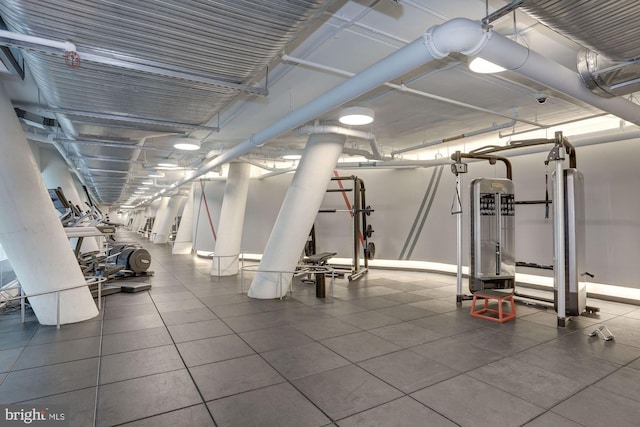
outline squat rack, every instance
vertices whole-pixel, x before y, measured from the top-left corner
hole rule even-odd
[[[319,209],[319,213],[349,212],[353,222],[352,228],[353,234],[353,252],[352,263],[348,280],[353,281],[358,279],[368,271],[368,260],[373,259],[375,254],[375,246],[373,242],[369,241],[374,231],[369,223],[367,225],[367,218],[374,210],[366,202],[365,193],[366,189],[363,180],[356,176],[353,175],[349,176],[335,176],[330,179],[337,182],[339,188],[333,188],[327,189],[328,193],[335,192],[342,193],[348,209]],[[344,188],[341,181],[353,181],[353,188]],[[360,266],[360,248],[361,244],[363,248],[363,267]],[[346,195],[347,192],[353,192],[353,199],[351,205]]]

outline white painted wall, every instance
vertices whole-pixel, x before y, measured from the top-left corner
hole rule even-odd
[[[198,251],[213,252],[215,248],[215,242],[208,217],[205,202],[202,196],[202,188],[200,182],[196,182],[194,194],[194,224],[193,228],[194,232],[193,245],[194,251]],[[206,199],[214,229],[217,233],[223,196],[224,192],[225,181],[206,181],[204,185]]]
[[[586,220],[586,271],[595,275],[594,282],[636,288],[640,288],[635,267],[640,257],[640,196],[637,188],[640,184],[640,170],[637,164],[640,157],[640,141],[626,141],[577,148],[577,167],[585,176]],[[372,240],[376,245],[376,259],[398,259],[425,192],[435,168],[423,169],[367,170],[340,171],[341,175],[356,174],[365,181],[367,202],[376,211],[368,218],[375,230]],[[455,178],[446,165],[432,206],[417,244],[410,259],[455,264],[455,217],[450,213],[455,194]],[[260,254],[263,250],[291,179],[287,174],[261,180],[253,179],[250,184],[242,247],[245,252]],[[552,265],[552,221],[544,219],[544,205],[516,207],[516,251],[518,260]],[[511,157],[517,200],[544,200],[545,153]],[[318,251],[338,251],[338,257],[351,257],[351,221],[346,211],[334,214],[319,214],[316,223]],[[465,210],[464,231],[465,242],[464,263],[468,264],[468,229],[469,183],[474,177],[504,177],[503,164],[489,165],[487,161],[469,164],[469,173],[464,176],[462,203]],[[213,220],[216,226],[225,182],[207,182],[207,195]],[[199,223],[205,229],[198,232],[198,246],[213,248],[203,205]],[[339,193],[327,193],[322,208],[346,209]],[[521,270],[529,274],[550,275],[543,270]],[[196,211],[200,195],[196,186]]]

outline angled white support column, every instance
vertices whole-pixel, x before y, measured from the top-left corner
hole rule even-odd
[[[137,210],[134,214],[134,219],[131,227],[131,231],[138,232],[144,224],[144,220],[146,219],[145,210]]]
[[[192,182],[190,189],[182,215],[180,223],[172,250],[172,254],[189,254],[192,252],[193,242],[193,225],[194,203],[194,195],[196,183]]]
[[[229,170],[225,187],[220,217],[219,228],[215,248],[214,256],[212,260],[211,275],[216,276],[229,276],[237,274],[239,269],[239,258],[250,177],[250,165],[246,163],[232,162],[229,166]]]
[[[177,214],[179,208],[184,198],[182,195],[175,195],[169,198],[167,208],[159,211],[156,220],[157,228],[154,226],[156,228],[155,237],[153,241],[154,244],[160,244],[167,243],[172,224]]]
[[[293,274],[281,274],[272,272],[293,271],[296,266],[329,184],[332,172],[336,165],[343,148],[346,136],[333,134],[314,134],[310,137],[284,200],[277,219],[266,246],[259,268],[261,272],[256,274],[248,293],[250,297],[262,299],[280,298],[288,292]]]
[[[43,179],[4,88],[0,83],[0,200],[0,242],[26,294],[31,294],[66,289],[85,284],[84,278],[45,186]],[[72,323],[92,318],[99,314],[88,287],[82,287],[61,292],[59,301],[55,293],[29,298],[30,303],[39,322],[45,325],[54,325],[57,321],[57,306],[59,302],[61,324]]]
[[[66,198],[73,204],[80,206],[83,211],[86,207],[78,192],[77,188],[69,171],[69,167],[56,151],[49,149],[41,149],[40,154],[42,174],[46,188],[62,188]],[[81,253],[96,251],[100,249],[95,237],[85,237],[82,242]],[[72,246],[74,246],[77,239],[73,239]]]
[[[160,202],[156,209],[155,216],[154,224],[153,224],[149,238],[150,241],[153,241],[158,232],[160,221],[164,216],[167,212],[170,198],[169,196],[165,196],[160,199]],[[154,206],[149,206],[152,208]]]

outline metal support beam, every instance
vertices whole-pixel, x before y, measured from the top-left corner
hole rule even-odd
[[[93,145],[99,146],[119,148],[126,149],[150,151],[169,152],[175,151],[174,147],[168,148],[162,148],[158,147],[135,145],[140,141],[124,141],[120,142],[112,141],[90,140],[82,139],[76,139],[54,138],[54,141],[67,144],[68,143],[72,144]]]
[[[108,55],[97,49],[86,47],[79,49],[72,43],[63,41],[56,41],[39,38],[24,39],[27,35],[2,30],[0,34],[0,46],[5,46],[40,52],[51,55],[62,56],[69,51],[73,51],[77,53],[82,61],[86,61],[98,64],[171,78],[206,84],[243,92],[266,96],[268,92],[268,88],[256,87],[230,82],[181,69],[168,64],[151,61],[140,58],[133,58],[127,55],[112,53]]]
[[[168,127],[193,131],[201,130],[215,132],[219,132],[219,127],[204,126],[194,124],[161,120],[133,116],[122,114],[110,113],[62,108],[49,107],[30,104],[17,103],[14,107],[30,111],[34,111],[38,113],[43,113],[62,114],[68,116],[87,117],[96,119],[109,120],[130,123],[156,126],[157,127]]]

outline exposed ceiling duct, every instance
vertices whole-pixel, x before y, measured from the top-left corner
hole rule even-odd
[[[124,160],[139,160],[139,153],[164,142],[156,136],[169,132],[200,132],[199,140],[219,129],[206,124],[238,97],[247,93],[261,96],[269,94],[264,80],[271,62],[302,32],[308,30],[334,0],[233,0],[161,2],[146,0],[131,2],[114,2],[107,0],[60,2],[55,0],[0,2],[0,15],[8,30],[0,32],[0,45],[20,49],[39,91],[37,108],[53,114],[68,139],[86,140],[86,134],[133,141],[148,139],[133,150],[118,150],[114,148],[69,144],[67,154],[76,158],[87,156]],[[88,181],[103,174],[95,170],[114,168],[114,162],[106,163],[93,169],[78,170]],[[94,194],[100,203],[108,205],[119,201],[120,192]],[[190,158],[178,152],[185,163],[191,163],[197,154]],[[78,62],[67,61],[70,53]],[[131,168],[117,168],[127,172]]]
[[[637,61],[640,57],[640,46],[637,42],[640,37],[640,27],[637,22],[640,17],[640,2],[635,0],[597,1],[571,0],[529,0],[521,6],[526,12],[544,24],[584,46],[578,53],[577,69],[586,86],[598,95],[605,97],[614,97],[629,94],[640,90],[640,65]],[[629,18],[635,16],[634,20]]]
[[[476,21],[462,18],[456,18],[430,28],[424,35],[306,104],[288,114],[281,119],[227,151],[203,164],[198,170],[191,172],[169,186],[168,190],[181,186],[205,174],[213,169],[231,161],[256,147],[260,147],[272,139],[382,84],[387,81],[414,69],[437,58],[443,58],[454,52],[472,56],[480,55],[490,61],[508,70],[512,70],[556,90],[600,108],[634,124],[640,125],[640,106],[623,99],[604,99],[594,95],[583,87],[574,72],[487,28]],[[159,197],[163,193],[159,193],[154,197]]]
[[[370,142],[353,142],[344,152],[378,159],[410,152],[405,158],[428,158],[462,144],[476,144],[475,135],[489,135],[507,127],[512,134],[607,114],[598,125],[617,127],[620,123],[609,114],[640,124],[640,111],[634,103],[618,97],[618,81],[599,85],[611,100],[588,91],[575,71],[574,59],[582,44],[598,55],[597,77],[603,79],[603,57],[629,64],[631,42],[635,44],[636,2],[588,2],[589,8],[576,1],[480,0],[445,2],[373,0],[204,0],[115,2],[111,0],[82,0],[62,2],[55,0],[0,0],[0,16],[10,34],[0,33],[0,45],[24,56],[15,58],[25,67],[25,78],[0,74],[14,107],[24,110],[20,117],[27,138],[53,142],[95,194],[99,205],[139,204],[164,185],[175,188],[241,155],[256,160],[266,152],[259,147],[268,142],[270,152],[301,151],[306,141],[295,128],[315,123],[334,124],[347,100],[374,109],[377,120],[351,135]],[[463,35],[480,48],[484,36],[491,38],[478,54],[505,66],[509,71],[494,75],[470,73],[466,58],[455,46]],[[179,165],[144,194],[131,196],[136,183],[152,174],[164,161]],[[393,73],[386,59],[418,39],[415,55]],[[193,138],[202,148],[188,152],[174,148],[177,137]],[[450,25],[454,17],[476,20],[463,30]],[[64,60],[73,48],[81,60],[75,69]],[[485,33],[477,20],[490,15],[493,28]],[[597,39],[615,33],[620,39],[600,45]],[[428,50],[422,37],[425,28],[433,28]],[[372,70],[375,63],[387,63],[383,70]],[[583,35],[567,36],[584,28]],[[539,25],[536,15],[549,26]]]
[[[579,74],[587,87],[597,94],[604,97],[615,97],[629,94],[640,90],[640,63],[636,62],[638,60],[628,61],[618,61],[612,60],[596,52],[586,49],[581,49],[578,55],[578,60],[577,65]]]

